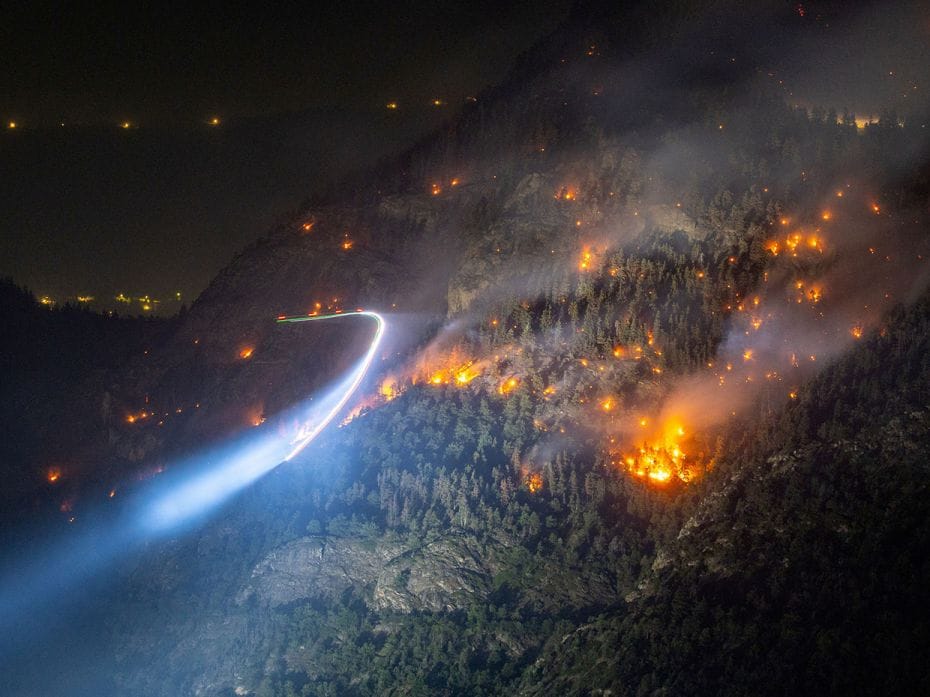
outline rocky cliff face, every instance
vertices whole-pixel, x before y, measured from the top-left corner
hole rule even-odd
[[[239,597],[241,603],[254,595],[262,602],[274,606],[310,598],[337,598],[348,589],[353,589],[365,598],[372,609],[407,613],[415,611],[451,611],[485,599],[490,591],[493,577],[500,568],[495,558],[504,545],[499,542],[490,546],[476,544],[473,536],[462,531],[423,541],[413,546],[408,542],[378,537],[354,538],[328,537],[310,537],[299,539],[271,552],[253,569],[250,582]]]

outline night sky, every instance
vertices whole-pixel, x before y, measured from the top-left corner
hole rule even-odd
[[[171,297],[178,290],[189,303],[236,253],[298,207],[308,195],[411,144],[454,115],[464,100],[504,77],[517,55],[556,27],[570,11],[570,0],[544,3],[335,3],[322,8],[298,2],[231,13],[229,6],[159,5],[144,10],[128,5],[59,8],[26,3],[4,9],[0,26],[0,204],[0,275],[58,299],[85,293],[107,301],[117,293]],[[923,81],[930,61],[930,13],[925,2],[879,3],[761,3],[750,11],[735,1],[731,10],[756,38],[746,47],[757,66],[759,82],[781,85],[787,101],[803,106],[819,105],[869,115],[891,105],[904,112],[930,89]]]
[[[139,9],[128,5],[57,8],[25,4],[5,9],[0,27],[0,118],[18,127],[0,132],[0,271],[39,294],[110,296],[119,292],[168,296],[179,290],[189,302],[238,250],[263,234],[312,192],[415,141],[453,114],[465,98],[500,80],[519,53],[554,28],[569,10],[569,3],[379,3],[335,3],[322,8],[299,2],[232,13],[227,3],[191,8],[182,3]],[[386,110],[387,102],[398,102],[397,111]]]

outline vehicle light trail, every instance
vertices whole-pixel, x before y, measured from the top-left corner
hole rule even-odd
[[[267,429],[257,438],[247,438],[243,444],[235,447],[214,466],[201,469],[191,476],[184,476],[150,504],[146,520],[155,529],[166,529],[199,517],[283,462],[291,460],[313,441],[339,413],[361,384],[377,352],[386,326],[383,317],[377,313],[368,311],[285,317],[279,317],[276,322],[283,324],[363,316],[376,321],[376,332],[361,361],[333,388],[275,418],[282,424],[293,418],[299,423],[292,435],[284,434],[273,428]]]
[[[328,413],[312,427],[308,423],[300,429],[292,442],[293,448],[284,460],[289,461],[305,448],[338,414],[358,388],[368,371],[382,339],[386,325],[383,317],[376,312],[366,311],[355,311],[357,312],[331,314],[316,316],[298,316],[278,318],[277,323],[294,323],[310,321],[317,321],[352,316],[364,316],[374,319],[376,323],[376,333],[362,361],[356,368],[349,385],[343,395]]]
[[[11,653],[1,639],[14,636],[20,649],[41,637],[42,632],[53,626],[56,616],[54,599],[70,599],[69,592],[80,584],[103,578],[103,571],[143,548],[145,542],[192,529],[231,497],[306,448],[342,410],[363,381],[377,353],[387,325],[379,313],[363,311],[314,316],[282,317],[277,320],[281,324],[362,316],[375,320],[376,331],[362,359],[334,386],[317,394],[274,418],[278,424],[298,423],[283,433],[280,428],[249,429],[232,440],[177,460],[160,479],[138,487],[119,511],[89,508],[82,516],[84,525],[56,538],[38,542],[33,552],[0,569],[0,660]],[[45,610],[43,622],[34,622],[39,609]]]

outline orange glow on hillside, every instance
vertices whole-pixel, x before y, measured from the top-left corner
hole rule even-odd
[[[482,363],[477,362],[459,347],[455,347],[450,350],[442,353],[430,351],[423,355],[411,372],[410,382],[414,384],[421,382],[434,386],[451,385],[464,388],[483,373]]]
[[[526,476],[525,482],[527,489],[531,494],[535,494],[541,490],[543,486],[543,481],[541,475],[538,473],[532,473]]]
[[[579,260],[579,270],[583,271],[587,271],[591,268],[593,261],[593,255],[591,251],[587,248],[583,250],[581,256]]]
[[[520,381],[515,377],[511,377],[500,383],[498,390],[500,394],[504,395],[508,394],[518,387]]]
[[[699,463],[685,452],[684,447],[689,437],[683,425],[677,419],[671,419],[662,424],[660,428],[638,443],[633,450],[619,456],[614,462],[635,476],[658,485],[668,483],[673,477],[685,482],[691,481],[698,473]],[[643,418],[638,422],[642,428],[647,425],[647,420]]]
[[[763,248],[773,256],[778,256],[783,252],[793,257],[798,257],[800,253],[806,249],[823,254],[825,250],[825,244],[823,238],[817,233],[821,230],[818,228],[811,232],[797,230],[779,239],[771,239],[763,242]],[[832,212],[826,211],[821,215],[824,220],[832,220]],[[786,219],[782,219],[782,224],[786,224]]]

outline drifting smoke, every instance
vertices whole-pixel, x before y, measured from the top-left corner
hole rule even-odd
[[[701,468],[692,453],[707,455],[709,435],[761,403],[771,410],[796,397],[800,387],[823,366],[880,327],[884,317],[897,303],[910,301],[926,287],[928,253],[924,211],[908,203],[897,182],[910,180],[927,153],[926,134],[918,130],[925,104],[911,94],[889,93],[881,79],[893,77],[903,85],[919,78],[908,50],[888,42],[862,42],[865,21],[877,11],[913,39],[914,8],[867,8],[861,16],[838,6],[788,7],[776,3],[750,20],[725,2],[701,21],[674,27],[675,45],[663,45],[619,64],[568,64],[547,76],[569,94],[562,134],[534,134],[532,148],[513,157],[528,161],[519,178],[499,193],[500,217],[472,241],[448,287],[451,322],[404,367],[383,381],[380,399],[389,400],[413,384],[483,390],[502,399],[524,390],[554,407],[538,409],[537,430],[548,433],[538,451],[547,457],[571,421],[593,433],[618,464],[661,483],[675,470],[685,480]],[[584,284],[602,284],[618,271],[613,260],[649,253],[648,239],[656,234],[681,234],[709,251],[734,248],[730,264],[754,263],[752,283],[733,290],[713,311],[725,319],[715,352],[705,364],[669,371],[647,325],[643,341],[615,347],[614,354],[584,354],[565,332],[520,325],[519,317],[538,314],[544,298],[572,298]],[[884,98],[886,118],[870,132],[849,114],[862,104],[841,102],[838,95],[862,93],[863,81],[872,83],[866,93]],[[587,128],[582,117],[592,111],[619,125],[614,133],[600,133],[596,152],[587,137],[574,149],[565,131]],[[802,153],[791,132],[831,128],[841,147],[829,153]],[[713,219],[709,195],[722,190],[754,214],[742,219]],[[853,49],[870,70],[853,75],[841,57]],[[632,366],[645,366],[650,372],[629,395]],[[897,59],[903,67],[885,76],[876,67]],[[483,167],[472,163],[467,180],[481,180]],[[592,40],[585,56],[596,61],[602,49]],[[876,152],[881,138],[904,147]],[[786,73],[805,87],[803,97],[795,94]],[[658,126],[641,120],[642,113],[665,118]],[[711,96],[714,83],[729,87],[724,97]],[[772,109],[788,124],[771,126]],[[695,182],[696,172],[710,172],[709,182]],[[431,194],[439,197],[445,189],[434,182]],[[836,89],[855,80],[858,90]],[[750,171],[741,162],[763,163]],[[790,111],[803,101],[810,109]]]

